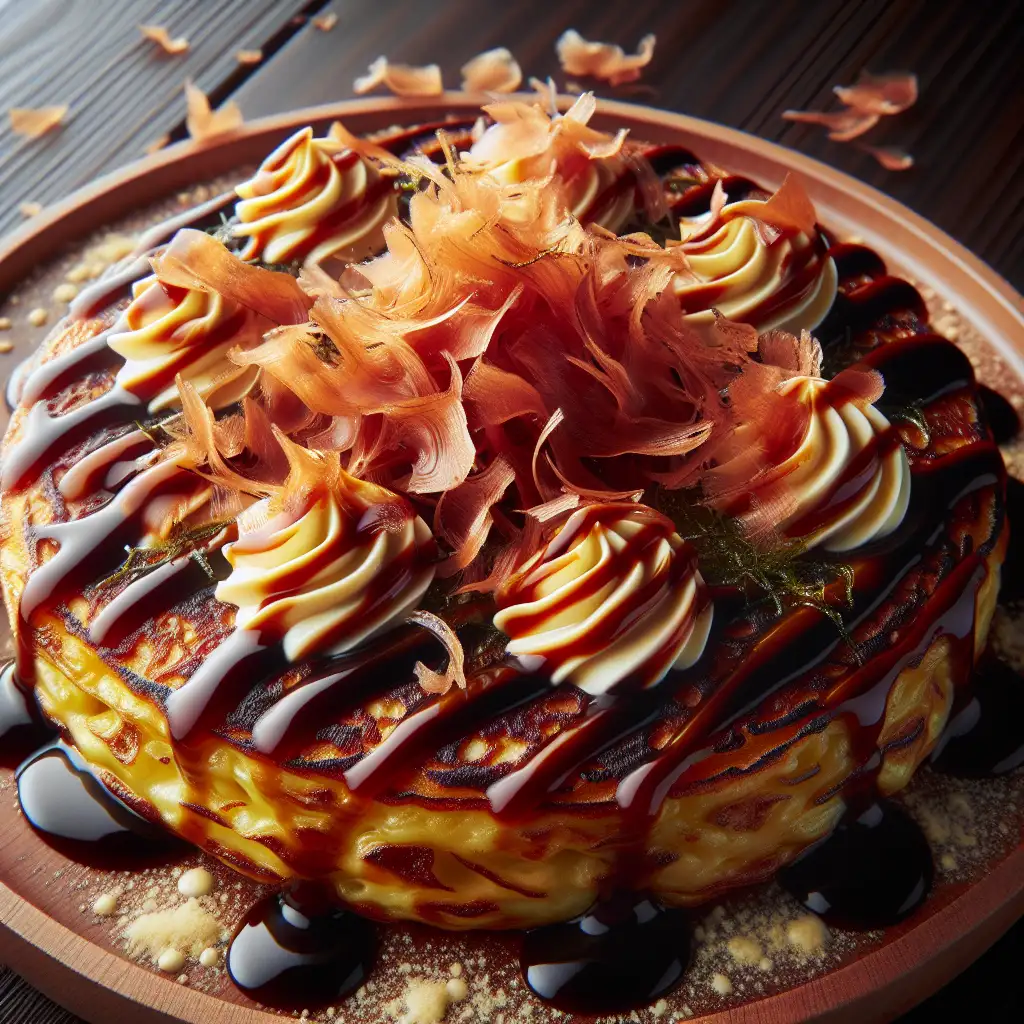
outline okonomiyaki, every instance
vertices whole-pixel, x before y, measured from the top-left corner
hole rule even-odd
[[[966,355],[931,329],[922,297],[870,248],[832,236],[794,175],[773,190],[702,161],[686,150],[591,128],[594,100],[585,95],[562,115],[513,99],[484,107],[480,118],[355,137],[341,125],[297,131],[232,191],[144,234],[132,255],[82,294],[20,375],[2,462],[2,586],[17,641],[16,681],[109,793],[135,813],[262,882],[320,881],[358,914],[458,929],[532,929],[576,918],[612,892],[643,893],[662,908],[687,907],[783,872],[859,808],[901,789],[936,745],[985,645],[1006,546],[1005,475]]]

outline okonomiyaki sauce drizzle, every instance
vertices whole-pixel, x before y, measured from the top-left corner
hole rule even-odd
[[[690,931],[685,913],[678,910],[667,910],[646,897],[624,894],[603,902],[575,920],[530,931],[523,937],[520,959],[526,983],[538,997],[567,1013],[602,1014],[623,1012],[655,1001],[676,989],[690,960]]]
[[[26,818],[47,843],[77,862],[108,870],[138,867],[172,859],[184,850],[183,843],[160,827],[134,813],[95,778],[81,754],[62,740],[39,751],[19,767],[16,773],[19,803]]]
[[[346,594],[337,620],[321,630],[316,644],[329,651],[335,643],[344,644],[356,621],[386,623],[411,592],[416,600],[429,585],[436,547],[432,538],[425,542],[419,538],[417,527],[426,530],[407,501],[392,494],[393,501],[359,506],[354,516],[350,510],[338,510],[335,497],[313,494],[300,514],[288,513],[289,522],[259,541],[244,533],[233,546],[241,581],[233,584],[234,572],[217,591],[219,599],[240,604],[235,630],[197,671],[168,699],[166,711],[172,736],[183,744],[200,737],[234,708],[256,680],[283,672],[291,661],[304,659],[286,651],[290,637],[303,623],[294,622],[306,585],[312,594],[334,582],[330,576],[345,556],[377,552],[379,567],[356,593]],[[247,558],[259,555],[265,543],[275,552],[287,552],[292,537],[300,537],[303,522],[331,504],[342,520],[336,535],[316,536],[315,548],[295,558],[294,553],[281,555],[285,562],[281,579],[264,569],[243,569]],[[314,605],[309,621],[325,610]],[[261,573],[270,577],[265,588],[259,581]]]
[[[1017,601],[1024,597],[1024,483],[1013,477],[1007,477],[1006,510],[1011,529],[1009,542],[1001,574],[1000,599],[1005,602]]]
[[[13,769],[46,742],[54,731],[42,716],[31,688],[27,688],[17,679],[14,662],[9,662],[0,669],[0,766]]]
[[[906,918],[921,906],[931,888],[933,873],[931,851],[921,830],[898,805],[886,800],[881,800],[845,817],[830,835],[807,851],[779,873],[779,881],[796,899],[831,925],[859,930],[889,927]]]
[[[1018,672],[993,655],[986,655],[978,665],[962,706],[955,708],[943,734],[931,755],[931,764],[939,771],[959,777],[980,778],[1004,775],[1024,765],[1024,737],[1019,724],[1024,720],[1024,680]]]
[[[765,723],[751,717],[766,699],[821,666],[842,642],[820,611],[800,609],[748,647],[745,655],[689,713],[677,733],[618,785],[622,845],[607,897],[581,918],[531,931],[523,939],[521,960],[528,985],[539,997],[568,1012],[607,1013],[632,1009],[674,990],[690,957],[686,917],[643,896],[652,869],[646,853],[652,825],[669,794],[715,779],[724,740],[749,748],[751,761],[796,742],[802,729],[823,728],[833,719],[853,719],[853,775],[842,784],[851,811],[837,830],[784,871],[781,879],[809,908],[846,927],[883,927],[912,913],[929,891],[932,869],[927,845],[912,821],[873,793],[884,754],[879,748],[889,690],[902,669],[917,665],[936,640],[949,644],[952,678],[965,683],[973,661],[975,598],[986,577],[985,550],[963,556],[880,655],[848,669],[797,715]],[[301,882],[255,906],[232,940],[226,964],[235,985],[260,1002],[291,1010],[333,1002],[359,987],[371,967],[375,945],[372,925],[339,906],[322,887]],[[134,474],[105,506],[81,519],[37,529],[35,539],[57,542],[60,550],[31,574],[19,608],[19,671],[27,687],[33,680],[32,626],[36,616],[114,570],[145,531],[145,511],[154,498],[183,498],[194,491],[195,478],[168,462]],[[470,676],[467,686],[421,702],[372,752],[344,763],[342,776],[357,799],[393,792],[436,749],[551,691],[551,679],[511,657]],[[417,627],[405,627],[320,663],[252,726],[255,751],[276,759],[297,757],[326,720],[410,679],[416,661],[439,670],[445,661],[438,645]],[[953,452],[915,462],[910,508],[897,530],[855,552],[856,589],[846,624],[851,634],[938,543],[959,503],[1004,479],[996,445],[976,440]],[[657,719],[684,677],[671,670],[661,683],[629,678],[611,693],[583,694],[584,720],[486,792],[493,813],[519,819],[542,805],[557,807],[559,789],[575,770]],[[110,857],[139,835],[161,842],[164,834],[107,793],[74,750],[58,743],[32,757],[18,772],[19,798],[29,820],[78,859],[89,859],[88,848]],[[187,695],[188,719],[176,734],[186,758],[191,740],[218,724],[250,690],[276,678],[287,665],[279,629],[238,630],[207,662],[207,684]],[[967,774],[1006,771],[1021,761],[1021,748],[991,733],[993,721],[1020,720],[1019,698],[1001,692],[1010,684],[999,669],[979,683],[974,701],[963,697],[935,760]],[[830,252],[846,285],[826,323],[828,337],[839,339],[896,319],[924,318],[923,307],[911,286],[886,276],[879,258],[859,246],[835,246]],[[922,403],[974,385],[969,365],[951,344],[930,334],[875,347],[863,361],[884,373],[887,399]],[[202,583],[183,561],[171,563],[92,627],[95,643],[115,643],[164,605],[186,577],[189,589]],[[38,403],[86,373],[109,368],[102,334],[27,378],[21,393]],[[61,426],[84,436],[132,418],[136,407],[115,391],[106,403]],[[44,429],[9,472],[14,487],[51,455],[57,442]],[[347,822],[295,869],[311,876],[329,869]],[[676,211],[699,212],[712,190],[701,185],[680,197]],[[895,427],[877,440],[871,459],[900,441]],[[83,316],[111,301],[109,291],[82,302]],[[31,721],[28,704],[8,715],[14,729]],[[736,179],[735,198],[750,184]]]
[[[235,985],[256,1001],[279,1009],[294,1010],[325,1005],[345,997],[365,982],[374,961],[376,942],[374,925],[341,906],[327,887],[310,882],[300,882],[261,901],[247,913],[229,946],[225,963]]]
[[[60,549],[49,561],[35,569],[24,588],[19,606],[17,660],[19,677],[28,684],[34,681],[33,627],[37,614],[53,608],[75,591],[113,572],[124,562],[126,549],[135,546],[145,533],[145,517],[151,502],[157,499],[186,500],[196,492],[198,482],[196,477],[170,462],[158,464],[140,474],[98,511],[77,520],[41,528],[35,531],[36,540],[49,539],[59,542]]]

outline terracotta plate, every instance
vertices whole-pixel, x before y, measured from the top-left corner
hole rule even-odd
[[[843,237],[855,236],[879,252],[893,268],[954,306],[970,330],[986,340],[992,365],[1006,367],[998,381],[1001,389],[1024,393],[1024,320],[1021,296],[984,264],[948,236],[887,196],[821,163],[744,133],[681,115],[603,100],[594,123],[597,127],[628,127],[637,139],[683,143],[702,158],[774,188],[790,170],[799,173],[823,223]],[[190,988],[118,955],[76,906],[59,911],[53,895],[59,880],[81,871],[41,842],[18,814],[9,772],[1,773],[0,786],[0,958],[57,1001],[94,1022],[128,1019],[135,1024],[188,1021],[197,1024],[268,1024],[285,1019],[256,1008],[227,989],[222,996]],[[979,955],[1024,912],[1024,844],[1020,839],[1022,819],[1012,822],[1011,837],[1000,856],[973,873],[973,883],[943,882],[916,917],[832,971],[790,989],[697,1018],[708,1023],[887,1019],[930,994]],[[254,122],[224,140],[179,144],[96,181],[0,241],[0,295],[8,292],[76,241],[140,208],[263,157],[297,126],[340,118],[356,133],[475,112],[479,104],[461,93],[428,100],[370,99],[320,106]],[[7,372],[14,367],[26,340],[8,357]],[[11,641],[5,625],[0,640],[5,648]]]

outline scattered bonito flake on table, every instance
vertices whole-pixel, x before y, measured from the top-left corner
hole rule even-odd
[[[37,138],[54,129],[62,124],[69,110],[68,105],[56,105],[37,108],[9,108],[8,114],[12,131],[28,138]]]
[[[835,141],[850,141],[865,133],[877,124],[880,119],[879,114],[866,114],[853,109],[831,112],[788,110],[783,112],[782,117],[787,120],[803,123],[816,124],[828,129],[828,137]]]
[[[829,138],[835,141],[845,142],[857,139],[876,125],[883,116],[893,116],[910,108],[918,99],[918,82],[916,74],[899,71],[874,75],[863,70],[853,86],[834,86],[833,91],[846,108],[840,111],[786,110],[781,114],[784,119],[802,123],[816,124],[828,129]],[[898,148],[886,146],[881,147],[861,144],[859,148],[872,156],[887,170],[906,170],[913,166],[913,157]]]
[[[892,146],[873,146],[865,144],[860,144],[859,148],[876,159],[883,168],[893,171],[900,171],[909,169],[915,165],[912,155],[898,147]]]
[[[191,138],[198,141],[236,131],[243,123],[243,117],[240,109],[234,101],[227,102],[216,110],[212,110],[207,95],[190,80],[186,80],[184,87],[187,105],[186,127]]]
[[[495,92],[513,92],[520,86],[523,77],[521,67],[507,48],[499,47],[480,53],[465,64],[461,69],[463,90],[468,91]]]
[[[179,55],[188,51],[190,46],[188,39],[183,36],[172,38],[166,27],[159,25],[139,25],[139,30],[143,37],[157,44],[166,54]]]
[[[245,65],[254,65],[260,63],[263,59],[263,54],[261,49],[241,49],[235,52],[236,61],[240,64]]]
[[[43,210],[43,205],[34,201],[24,201],[19,206],[19,211],[24,217],[29,218],[36,216]]]
[[[363,95],[382,85],[397,96],[418,97],[440,95],[443,91],[441,68],[436,64],[417,66],[390,63],[386,57],[380,56],[371,63],[367,74],[356,79],[353,87],[356,95]]]
[[[641,38],[636,54],[627,55],[621,46],[615,44],[587,41],[574,29],[568,29],[557,39],[556,48],[562,69],[568,74],[588,76],[608,81],[612,86],[637,80],[641,75],[641,69],[647,66],[652,59],[657,37],[651,33]]]
[[[338,15],[334,11],[329,13],[312,18],[312,21],[315,27],[321,31],[328,32],[334,28],[338,20]]]
[[[847,106],[862,113],[890,116],[903,112],[914,104],[918,97],[918,80],[914,73],[898,71],[874,75],[863,70],[854,86],[833,86],[833,92]]]

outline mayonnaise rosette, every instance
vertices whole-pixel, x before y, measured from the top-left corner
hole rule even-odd
[[[779,229],[761,218],[772,217],[767,201],[749,199],[715,208],[705,215],[681,220],[681,231],[689,272],[676,277],[673,287],[685,314],[691,320],[711,322],[717,312],[726,318],[751,323],[761,331],[781,329],[798,334],[803,330],[812,330],[823,321],[834,301],[837,289],[837,273],[833,260],[827,255],[825,243],[813,226],[813,216],[800,228],[793,224]]]
[[[698,568],[696,552],[681,539],[668,519],[644,505],[611,503],[578,509],[546,547],[526,562],[499,594],[495,626],[509,637],[508,653],[525,661],[545,665],[555,683],[570,682],[596,696],[622,687],[647,688],[657,684],[670,669],[686,669],[696,662],[705,648],[714,611]]]
[[[565,114],[551,119],[541,108],[511,101],[493,104],[484,108],[494,122],[473,145],[464,157],[464,165],[485,171],[503,185],[550,178],[552,188],[559,189],[565,205],[579,220],[616,231],[628,221],[634,210],[635,182],[621,151],[625,133],[612,137],[587,126],[594,109],[593,97],[583,96]]]
[[[235,206],[239,222],[231,230],[236,237],[248,239],[240,255],[246,260],[259,259],[266,263],[286,263],[297,260],[321,261],[331,256],[354,261],[375,255],[384,248],[382,228],[397,212],[397,196],[390,182],[347,146],[334,129],[325,137],[316,139],[308,126],[293,135],[270,154],[253,177],[235,187],[241,201]]]
[[[175,377],[180,373],[200,394],[218,408],[232,403],[248,391],[256,375],[255,369],[234,367],[227,358],[228,349],[256,344],[271,324],[251,310],[214,291],[168,284],[155,273],[132,285],[132,300],[108,335],[107,344],[126,360],[115,378],[120,387],[147,401],[151,415],[179,403]]]
[[[247,508],[239,518],[239,539],[223,548],[233,571],[215,590],[217,600],[237,606],[236,628],[279,636],[287,659],[294,662],[315,654],[337,654],[353,648],[375,634],[398,622],[415,607],[433,579],[435,548],[430,529],[403,498],[345,475],[335,489],[317,488],[298,508],[270,514],[267,498]]]
[[[743,516],[767,511],[780,535],[837,552],[845,552],[890,535],[902,522],[910,501],[911,477],[909,460],[899,433],[871,401],[878,398],[860,386],[862,379],[869,383],[878,376],[850,370],[832,380],[796,375],[778,389],[800,427],[790,434],[787,449],[772,457],[773,465],[746,485],[741,499],[727,502],[725,511]],[[759,426],[748,425],[741,429],[741,442],[754,448],[763,434]]]

